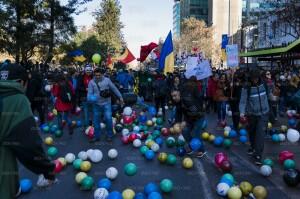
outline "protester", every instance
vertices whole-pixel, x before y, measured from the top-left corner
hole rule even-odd
[[[14,64],[9,64],[0,68],[0,125],[1,123],[0,134],[0,197],[2,199],[9,199],[17,197],[21,192],[19,187],[18,170],[18,165],[17,160],[27,168],[36,174],[40,175],[37,184],[38,187],[43,187],[48,186],[56,182],[53,172],[55,165],[49,161],[43,150],[42,141],[39,135],[39,131],[32,113],[29,102],[25,94],[25,87],[27,79],[25,71],[21,66]],[[15,114],[8,114],[10,113],[17,113]]]
[[[206,109],[208,113],[211,111],[215,112],[217,111],[217,107],[216,102],[214,99],[215,94],[216,94],[218,80],[218,76],[215,72],[208,80],[207,95],[207,102]]]
[[[167,83],[164,75],[159,72],[155,74],[155,79],[153,83],[154,97],[154,101],[156,109],[157,110],[159,110],[160,107],[162,109],[163,117],[164,119],[165,117],[165,109],[166,101],[167,97],[168,89]]]
[[[222,74],[220,77],[220,78],[217,85],[217,89],[214,96],[214,99],[217,103],[218,121],[218,123],[219,125],[224,127],[226,124],[225,117],[226,119],[226,106],[228,99],[229,98],[225,96],[225,93],[229,91],[227,91],[228,87],[228,84],[226,74]]]

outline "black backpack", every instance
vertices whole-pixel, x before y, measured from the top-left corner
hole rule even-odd
[[[185,90],[187,91],[183,91],[181,96],[182,104],[183,109],[186,115],[191,118],[197,119],[203,117],[204,115],[203,109],[201,103],[202,100],[197,97],[195,91]]]
[[[70,84],[65,83],[64,84],[60,84],[60,97],[62,102],[65,103],[71,103],[73,100],[73,94],[71,89],[69,85]]]

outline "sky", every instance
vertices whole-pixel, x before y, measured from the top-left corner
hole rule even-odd
[[[123,33],[129,49],[135,56],[137,59],[139,56],[140,46],[149,44],[151,42],[158,42],[159,38],[165,38],[170,30],[172,30],[172,26],[173,22],[172,20],[173,6],[173,0],[120,0],[121,6],[122,6],[121,13],[121,21],[124,25]],[[75,17],[75,24],[78,26],[91,26],[94,21],[94,17],[92,15],[93,11],[99,7],[101,0],[94,0],[86,5],[87,11]],[[62,3],[67,0],[61,0]]]

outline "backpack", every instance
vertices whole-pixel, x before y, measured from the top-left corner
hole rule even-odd
[[[188,117],[196,119],[204,116],[204,112],[203,112],[201,104],[201,100],[199,100],[196,96],[195,91],[183,91],[181,98],[182,102],[182,106],[185,112]]]
[[[67,84],[63,83],[65,84],[60,84],[60,98],[63,103],[71,103],[73,100],[73,94],[71,89],[68,83]]]

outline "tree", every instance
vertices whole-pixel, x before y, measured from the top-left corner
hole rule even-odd
[[[95,28],[97,33],[97,37],[100,42],[104,44],[105,48],[104,53],[103,51],[103,55],[105,58],[109,51],[118,54],[121,50],[124,43],[123,35],[121,30],[124,27],[120,20],[121,11],[121,7],[119,1],[115,0],[103,0],[100,5],[100,9],[95,12],[96,21],[94,25]]]
[[[196,48],[203,52],[206,58],[211,59],[214,66],[218,65],[220,62],[221,53],[220,46],[216,44],[215,43],[213,37],[214,31],[213,27],[207,27],[206,23],[202,20],[198,20],[192,17],[191,18],[185,19],[183,21],[181,26],[182,30],[180,38],[174,42],[175,44],[175,48],[177,53],[180,52],[191,52],[193,48]]]

